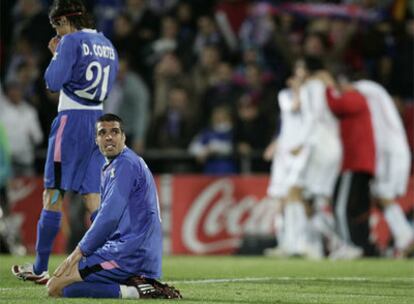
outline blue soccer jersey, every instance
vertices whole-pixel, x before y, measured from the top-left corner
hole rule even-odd
[[[62,90],[65,95],[76,102],[83,105],[90,106],[101,104],[108,94],[116,77],[118,69],[118,56],[112,44],[103,34],[91,29],[83,29],[63,36],[57,47],[55,54],[48,67],[45,73],[45,80],[48,89],[52,91],[58,91]]]
[[[105,260],[111,261],[124,271],[149,278],[159,278],[161,274],[162,244],[162,232],[158,198],[155,184],[152,175],[144,161],[129,148],[125,148],[119,156],[103,167],[101,183],[101,204],[97,216],[92,225],[80,242],[79,245],[84,255],[88,256],[94,254],[100,256]]]
[[[45,79],[48,89],[55,91],[60,91],[58,111],[58,115],[53,122],[48,142],[48,149],[44,176],[45,188],[62,189],[67,191],[71,190],[81,194],[94,193],[99,193],[100,181],[100,169],[104,161],[95,142],[95,125],[97,118],[102,115],[103,101],[107,96],[115,80],[118,69],[118,56],[110,41],[102,34],[90,29],[84,29],[63,36],[57,47],[56,51],[45,73]]]

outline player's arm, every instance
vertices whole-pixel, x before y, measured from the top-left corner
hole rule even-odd
[[[87,256],[91,254],[105,243],[108,238],[116,229],[123,213],[127,205],[130,194],[134,184],[136,173],[136,168],[132,166],[129,162],[123,161],[115,170],[114,177],[112,177],[109,185],[102,195],[102,202],[96,218],[93,223],[80,242],[79,246],[83,254]]]
[[[338,116],[348,115],[359,112],[364,110],[365,105],[366,101],[365,101],[363,96],[356,91],[349,91],[343,94],[338,94],[331,88],[327,88],[326,92],[326,96],[329,107],[334,114]]]
[[[60,41],[57,45],[57,47],[53,57],[50,63],[45,72],[44,78],[48,89],[54,92],[59,91],[67,81],[71,78],[71,74],[72,68],[76,61],[77,57],[77,49],[75,44],[73,40],[69,35],[65,35]]]

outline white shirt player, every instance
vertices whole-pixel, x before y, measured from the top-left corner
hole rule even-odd
[[[367,80],[361,80],[354,83],[354,85],[366,98],[371,114],[374,131],[374,136],[376,148],[376,171],[374,185],[373,189],[375,194],[387,198],[392,198],[405,193],[410,167],[410,155],[408,143],[402,121],[395,105],[391,97],[382,86],[373,81]]]
[[[315,79],[308,79],[302,86],[300,90],[301,109],[303,113],[304,121],[302,136],[302,141],[304,146],[310,146],[312,151],[310,156],[306,174],[306,184],[308,189],[312,194],[330,197],[332,193],[336,179],[340,169],[342,155],[342,151],[337,120],[331,112],[326,101],[326,88],[322,81]]]
[[[278,95],[278,101],[281,112],[281,127],[279,135],[277,139],[277,147],[273,158],[271,170],[271,177],[268,189],[268,195],[271,197],[285,197],[291,186],[300,186],[304,183],[302,173],[306,164],[309,154],[308,149],[303,149],[299,155],[294,155],[290,152],[302,144],[303,119],[300,105],[295,105],[293,93],[291,89],[282,89]]]

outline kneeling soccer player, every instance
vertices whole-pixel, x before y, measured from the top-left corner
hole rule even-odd
[[[49,295],[55,297],[129,298],[181,298],[180,292],[174,288],[155,280],[161,276],[162,242],[162,233],[158,198],[154,181],[152,175],[144,161],[125,145],[125,135],[121,119],[114,114],[105,114],[99,118],[96,124],[96,142],[107,161],[102,170],[101,185],[101,205],[94,221],[76,248],[57,269],[47,285]]]

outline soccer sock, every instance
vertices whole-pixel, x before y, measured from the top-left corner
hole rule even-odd
[[[36,256],[34,267],[34,271],[36,274],[40,274],[48,269],[48,262],[50,254],[52,249],[53,243],[60,228],[61,219],[62,215],[61,212],[51,211],[43,209],[39,220],[37,226]]]
[[[307,218],[305,208],[301,202],[291,202],[286,205],[284,210],[285,220],[285,237],[286,245],[287,249],[290,254],[303,254],[304,234],[306,230],[307,224]]]
[[[274,222],[276,234],[276,237],[278,245],[278,247],[282,248],[284,245],[284,221],[283,214],[280,212],[279,212],[275,215]]]
[[[333,217],[331,214],[327,213],[324,211],[316,211],[313,215],[311,219],[311,224],[313,227],[315,229],[325,237],[326,237],[329,242],[332,246],[333,248],[330,249],[334,249],[346,242],[341,240],[339,236],[336,232],[335,230]]]
[[[94,211],[93,211],[90,216],[90,220],[92,224],[95,219],[97,215],[98,211],[98,209]]]
[[[140,297],[139,294],[138,289],[134,286],[132,286],[120,285],[121,297],[122,298],[135,298],[135,299]]]
[[[120,284],[109,284],[93,282],[77,282],[66,286],[63,290],[63,297],[72,298],[120,298],[121,295],[120,290]]]
[[[412,241],[414,237],[414,233],[403,212],[399,204],[393,203],[385,207],[384,215],[396,244],[396,248],[402,249],[408,245]]]

